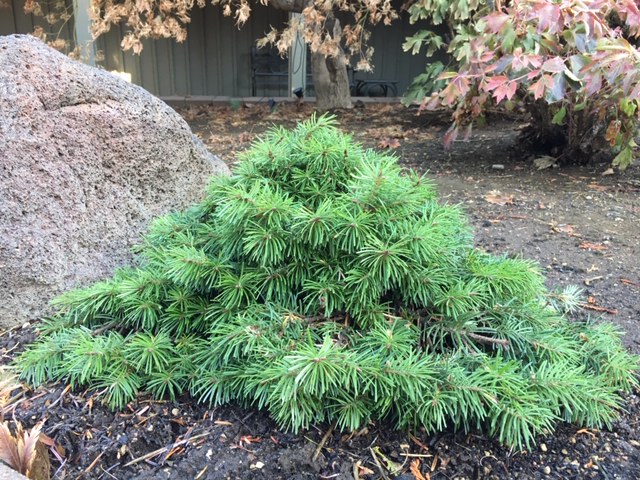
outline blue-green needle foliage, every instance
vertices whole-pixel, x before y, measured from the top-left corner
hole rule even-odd
[[[341,429],[357,429],[373,420],[388,420],[403,428],[482,428],[509,445],[529,446],[537,434],[551,429],[559,419],[595,427],[610,424],[620,407],[618,392],[636,387],[637,359],[621,348],[620,335],[611,325],[570,323],[563,314],[576,306],[576,289],[559,293],[547,292],[537,264],[527,260],[491,256],[475,249],[470,231],[458,206],[438,204],[432,184],[423,177],[402,170],[393,156],[363,148],[336,127],[333,117],[319,117],[303,123],[291,131],[275,127],[243,155],[232,176],[213,178],[203,202],[187,211],[156,219],[140,249],[140,268],[119,271],[113,278],[56,299],[57,314],[43,325],[43,337],[17,360],[24,378],[35,384],[56,379],[101,390],[110,406],[120,408],[142,391],[170,399],[188,392],[197,400],[216,405],[232,401],[267,409],[280,424],[295,431],[320,421],[336,422]]]

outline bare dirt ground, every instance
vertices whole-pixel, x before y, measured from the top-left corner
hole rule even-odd
[[[124,412],[110,412],[91,399],[92,392],[68,392],[63,384],[24,393],[11,414],[28,426],[46,416],[45,432],[61,447],[59,460],[52,457],[52,474],[57,478],[140,480],[155,479],[412,479],[640,479],[640,397],[628,395],[626,410],[610,430],[600,431],[561,424],[558,430],[540,439],[531,452],[509,450],[479,433],[445,432],[435,435],[394,431],[384,424],[372,424],[362,431],[347,435],[331,430],[328,425],[318,425],[298,435],[282,432],[263,412],[231,406],[209,409],[184,398],[174,404],[141,399]],[[477,246],[488,251],[536,259],[546,271],[549,286],[576,284],[585,290],[583,315],[602,316],[625,330],[625,345],[640,354],[640,166],[632,166],[625,174],[601,175],[609,167],[605,164],[535,170],[531,155],[518,149],[517,135],[524,123],[521,118],[493,118],[486,127],[476,130],[468,143],[456,142],[452,150],[444,151],[440,139],[446,127],[446,117],[434,115],[416,117],[414,112],[398,105],[367,105],[339,115],[342,126],[367,146],[392,149],[406,166],[429,174],[437,184],[443,201],[463,204],[476,233]],[[264,103],[235,109],[226,106],[185,108],[180,111],[211,151],[229,163],[272,123],[290,126],[311,114],[310,106],[280,105],[272,113]],[[0,351],[4,363],[35,336],[31,328],[3,332],[0,336]]]

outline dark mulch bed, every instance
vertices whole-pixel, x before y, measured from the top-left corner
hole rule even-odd
[[[434,435],[393,431],[388,425],[372,424],[362,431],[348,434],[333,431],[329,425],[319,425],[297,435],[283,432],[263,412],[231,406],[209,409],[185,399],[172,403],[140,399],[123,412],[109,412],[88,392],[71,392],[62,385],[25,391],[9,415],[29,426],[46,417],[45,432],[65,450],[60,462],[52,456],[52,474],[55,478],[120,479],[317,479],[393,478],[416,479],[524,479],[547,478],[640,479],[640,401],[637,395],[627,396],[626,410],[607,432],[560,424],[555,432],[539,439],[530,452],[507,449],[478,432],[446,432]],[[624,175],[601,176],[607,166],[602,164],[538,171],[531,166],[532,158],[517,149],[517,135],[524,122],[520,119],[496,118],[486,127],[475,132],[469,143],[457,143],[452,151],[444,152],[440,140],[445,125],[441,116],[422,116],[396,105],[366,106],[341,115],[342,126],[368,145],[393,149],[407,165],[422,171],[428,170],[440,188],[443,201],[463,203],[476,230],[477,246],[496,253],[514,253],[538,260],[547,272],[549,285],[581,284],[589,298],[585,313],[602,314],[628,332],[624,342],[634,351],[640,354],[640,267],[638,263],[640,227],[640,169],[633,167]],[[280,106],[274,113],[261,104],[235,111],[223,106],[185,109],[182,113],[213,152],[228,161],[271,123],[290,125],[310,114],[310,107]],[[32,325],[0,334],[0,349],[3,364],[35,338]]]

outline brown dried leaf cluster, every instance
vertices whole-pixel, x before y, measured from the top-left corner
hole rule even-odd
[[[3,367],[0,371],[0,423],[0,460],[10,467],[33,480],[50,480],[50,463],[47,448],[41,441],[41,437],[47,437],[42,432],[43,421],[39,422],[30,431],[25,431],[19,422],[15,422],[15,434],[11,431],[8,422],[3,421],[5,413],[15,405],[16,397],[12,396],[21,386],[16,380],[15,376]]]
[[[312,51],[331,57],[346,53],[348,59],[353,58],[357,70],[371,70],[372,48],[366,45],[371,35],[368,27],[381,23],[388,25],[399,16],[389,0],[253,0],[262,4],[286,11],[301,13],[302,20],[293,17],[282,30],[272,29],[259,42],[260,47],[271,43],[284,55],[300,34]],[[109,31],[113,25],[126,24],[128,32],[120,44],[124,50],[131,50],[139,54],[143,48],[142,39],[172,38],[179,42],[185,41],[192,11],[196,8],[205,8],[207,0],[91,0],[92,35],[96,38]],[[25,12],[46,18],[50,24],[68,21],[71,15],[65,0],[25,0]],[[251,0],[210,0],[210,4],[221,6],[223,15],[235,18],[238,28],[248,21],[252,13]],[[352,20],[342,28],[334,21],[336,11],[348,15]],[[57,45],[59,49],[65,46]]]
[[[391,0],[360,0],[356,1],[336,0],[318,0],[304,2],[304,7],[301,11],[302,21],[293,18],[283,30],[273,29],[257,43],[261,45],[274,44],[283,55],[292,46],[299,33],[312,52],[317,52],[329,57],[337,56],[345,52],[347,62],[354,58],[355,69],[368,71],[372,69],[371,60],[373,53],[373,48],[367,45],[370,37],[368,27],[381,23],[388,25],[399,16],[391,4]],[[342,27],[332,28],[335,12],[341,12],[349,17],[351,21]],[[289,3],[285,0],[269,0],[269,4],[280,9],[287,10]]]
[[[20,423],[16,423],[15,436],[11,431],[6,421],[0,424],[0,460],[4,461],[10,467],[31,479],[36,480],[49,480],[50,463],[47,448],[40,440],[41,431],[43,423],[42,421],[37,424],[29,431],[25,431]]]
[[[500,191],[494,190],[489,192],[489,193],[485,195],[485,200],[490,203],[502,206],[508,205],[514,203],[514,196],[509,194],[502,194]]]
[[[48,31],[41,25],[36,25],[31,34],[49,46],[68,55],[72,58],[78,59],[80,56],[80,47],[72,48],[71,42],[67,39],[61,38],[60,34],[66,24],[73,20],[73,8],[72,4],[65,0],[25,0],[24,7],[24,12],[43,19],[48,27]],[[0,0],[0,7],[1,9],[3,0]]]
[[[14,390],[20,387],[13,375],[7,373],[4,367],[0,369],[0,421],[4,418],[5,408],[10,407],[12,396]]]

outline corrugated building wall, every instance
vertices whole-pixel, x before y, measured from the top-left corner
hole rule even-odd
[[[41,27],[47,35],[47,40],[54,40],[58,38],[66,40],[73,41],[74,33],[74,25],[72,19],[66,22],[58,23],[53,25],[48,23],[44,17],[24,13],[24,0],[0,0],[0,35],[6,35],[18,33],[23,34],[28,34],[33,32],[37,26]],[[42,2],[43,11],[46,15],[49,11],[46,3]],[[72,0],[67,0],[67,7],[71,12],[72,6]]]
[[[255,4],[250,20],[239,30],[233,19],[222,15],[219,8],[208,4],[204,9],[194,9],[186,41],[181,43],[168,39],[145,41],[143,51],[139,56],[121,50],[119,46],[126,27],[115,28],[97,41],[97,49],[104,53],[103,65],[106,69],[126,72],[132,74],[132,81],[159,96],[249,96],[251,89],[251,73],[250,50],[255,41],[270,30],[270,25],[277,27],[287,22],[287,13]],[[274,96],[279,92],[269,92]],[[279,95],[287,94],[284,90]]]
[[[147,41],[140,56],[120,50],[120,42],[126,31],[126,26],[115,27],[96,41],[96,49],[101,55],[99,64],[108,70],[130,74],[132,82],[161,97],[218,96],[241,97],[251,95],[251,62],[250,53],[252,45],[273,26],[277,28],[287,21],[288,13],[265,7],[256,2],[252,6],[252,18],[239,30],[233,18],[223,16],[219,8],[209,5],[203,9],[194,8],[186,42],[180,43],[166,39]],[[407,14],[390,26],[376,26],[370,41],[375,50],[373,62],[375,70],[370,73],[354,72],[355,80],[383,80],[396,83],[398,94],[402,94],[414,77],[423,71],[428,62],[424,55],[413,55],[403,52],[401,47],[405,38],[416,31],[416,26],[409,24]],[[24,0],[10,0],[10,9],[0,9],[0,34],[31,33],[36,25],[42,26],[52,40],[57,34],[66,39],[73,39],[74,33],[73,18],[64,25],[49,26],[44,19],[25,14],[23,8]],[[285,80],[281,86],[258,90],[258,96],[290,96]]]

